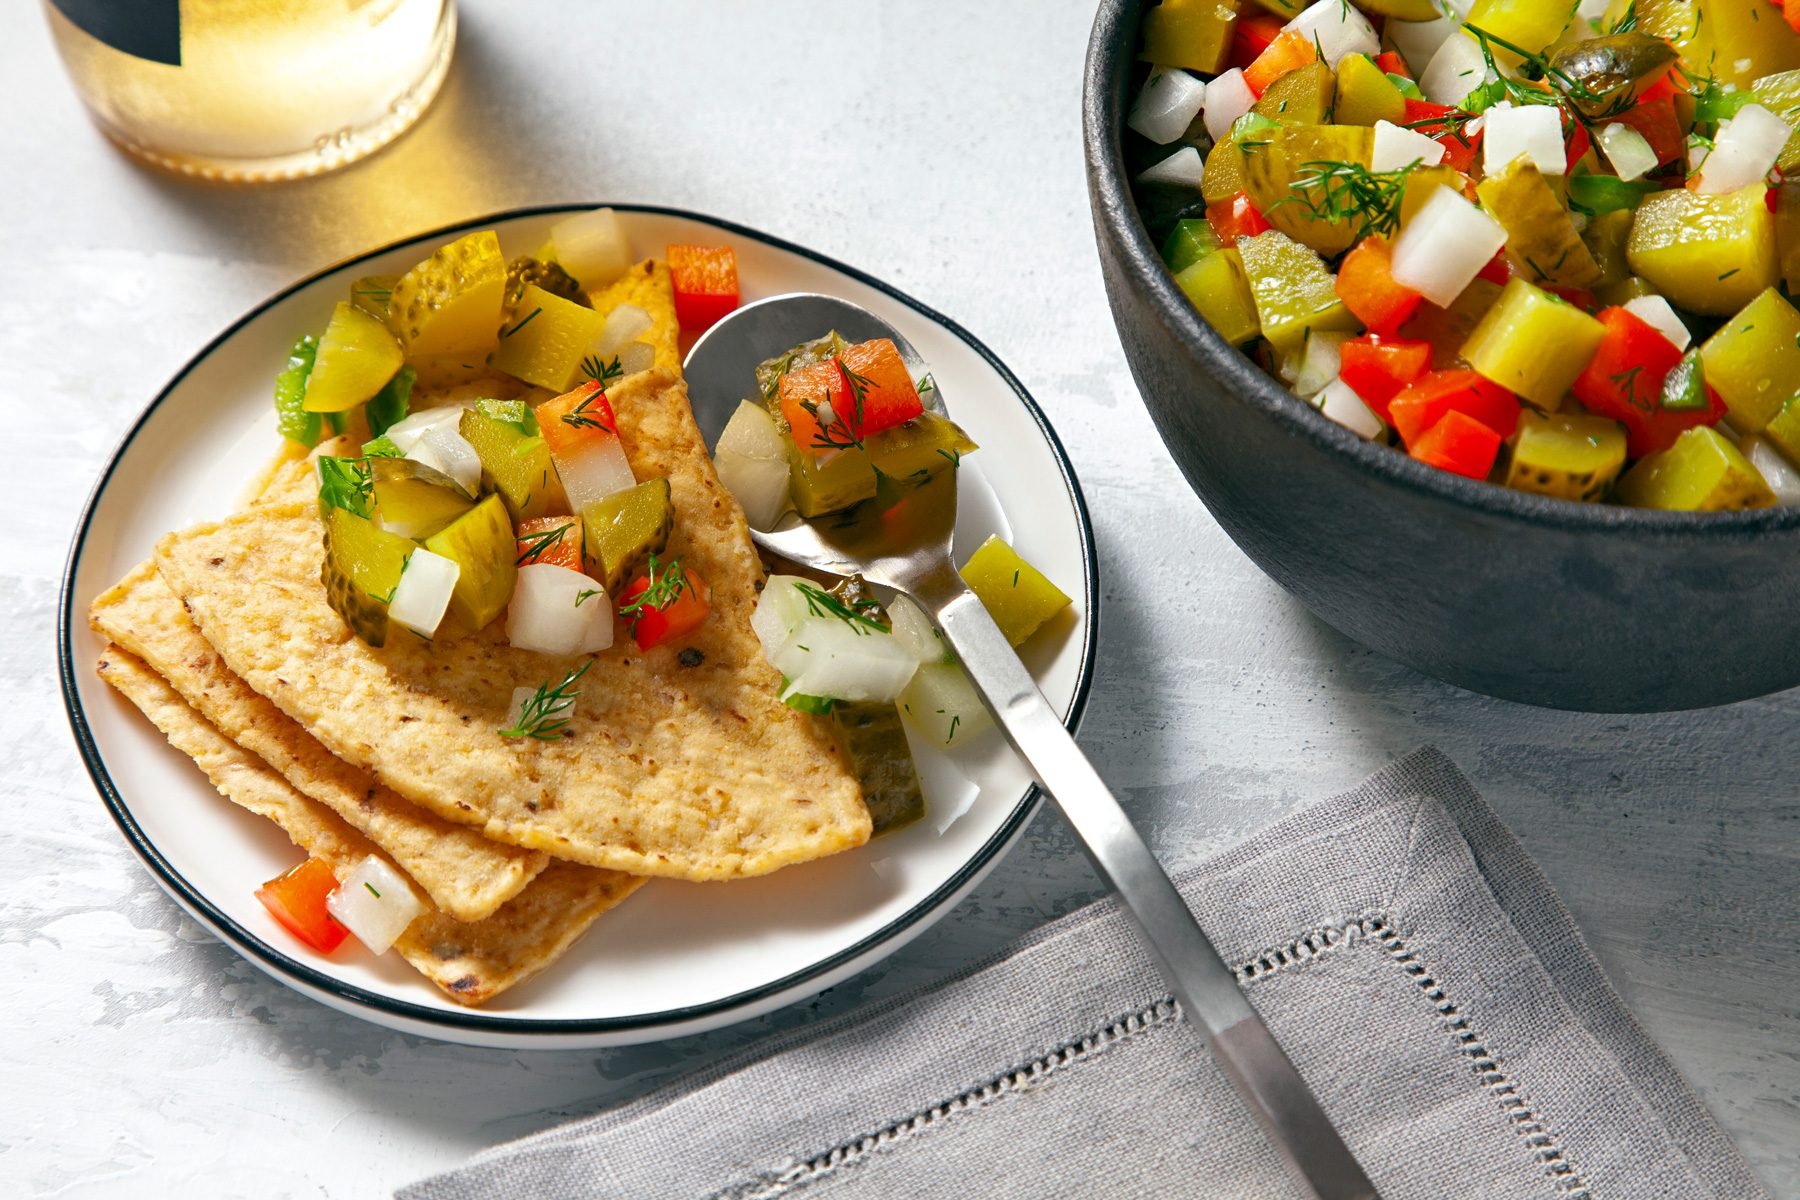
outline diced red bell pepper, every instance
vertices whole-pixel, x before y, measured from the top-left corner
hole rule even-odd
[[[1207,206],[1207,219],[1224,246],[1235,246],[1239,238],[1252,237],[1273,228],[1245,191],[1239,192],[1225,200]]]
[[[1340,348],[1340,377],[1383,421],[1390,421],[1389,404],[1399,394],[1422,377],[1430,367],[1433,350],[1428,342],[1369,334],[1344,342]]]
[[[1492,469],[1504,439],[1499,433],[1480,421],[1460,411],[1450,411],[1408,447],[1408,453],[1416,459],[1437,468],[1474,479],[1485,479]]]
[[[1392,399],[1388,406],[1390,422],[1409,448],[1449,413],[1460,413],[1484,425],[1503,439],[1515,432],[1521,411],[1519,402],[1511,392],[1469,369],[1429,371]]]
[[[1336,292],[1347,308],[1372,332],[1390,335],[1413,316],[1421,304],[1420,295],[1395,281],[1392,275],[1392,246],[1384,236],[1372,235],[1365,238],[1346,255],[1337,274]]]
[[[542,436],[554,456],[565,459],[572,457],[594,442],[617,437],[616,417],[600,383],[590,381],[535,407],[534,412]]]
[[[739,284],[734,252],[731,247],[672,244],[666,247],[677,318],[682,329],[692,332],[702,332],[739,305]]]
[[[580,521],[572,516],[552,516],[525,520],[518,523],[516,562],[518,566],[542,564],[560,566],[579,572],[584,571],[583,556],[583,535]]]
[[[1439,142],[1446,150],[1444,164],[1467,174],[1474,165],[1481,140],[1481,133],[1470,135],[1465,124],[1451,117],[1468,115],[1456,107],[1407,98],[1403,118],[1404,125]]]
[[[1800,0],[1783,0],[1782,11],[1784,20],[1796,33],[1800,33]]]
[[[1724,414],[1724,404],[1717,394],[1708,386],[1708,406],[1703,409],[1666,411],[1659,404],[1668,374],[1681,362],[1682,352],[1660,331],[1623,307],[1610,307],[1597,314],[1606,331],[1600,347],[1572,388],[1577,399],[1593,414],[1622,422],[1627,432],[1627,452],[1633,459],[1668,449],[1683,431],[1696,426],[1716,424]]]
[[[811,454],[858,445],[864,438],[904,424],[923,413],[922,400],[901,356],[890,339],[878,339],[846,347],[841,356],[782,375],[778,394],[782,412],[789,425],[797,447]]]
[[[1640,102],[1612,120],[1631,126],[1642,134],[1656,156],[1659,165],[1670,163],[1682,158],[1685,153],[1685,136],[1671,96],[1646,103]]]
[[[621,595],[618,612],[640,650],[648,650],[668,641],[686,636],[703,624],[710,612],[711,587],[697,573],[684,567],[678,559],[660,565],[653,556],[648,573],[633,580]]]
[[[1477,278],[1502,286],[1509,283],[1514,274],[1511,264],[1502,249],[1477,273]]]
[[[1233,29],[1229,60],[1230,66],[1246,69],[1282,34],[1285,21],[1272,13],[1261,12],[1250,15],[1240,15]]]
[[[1635,98],[1637,103],[1652,103],[1665,99],[1673,99],[1684,90],[1675,83],[1673,68],[1666,68],[1661,76],[1652,83],[1640,90]]]
[[[1585,125],[1577,121],[1572,123],[1572,128],[1566,136],[1567,153],[1565,174],[1572,174],[1576,166],[1592,147],[1592,139]]]
[[[1409,79],[1414,78],[1413,73],[1408,67],[1403,58],[1394,50],[1381,52],[1375,59],[1376,64],[1384,73],[1398,75]]]
[[[314,857],[260,887],[254,893],[276,920],[309,947],[323,954],[329,954],[343,942],[348,931],[333,918],[327,907],[327,899],[339,884],[331,865],[323,859]]]
[[[1267,88],[1281,77],[1317,60],[1318,54],[1315,43],[1297,30],[1283,30],[1245,70],[1244,78],[1253,93],[1260,97]]]

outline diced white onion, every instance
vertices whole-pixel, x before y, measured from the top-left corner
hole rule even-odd
[[[438,469],[453,479],[471,496],[478,494],[481,480],[481,465],[479,456],[472,444],[462,437],[455,425],[439,425],[426,430],[415,449],[422,447],[429,451]]]
[[[1546,176],[1563,176],[1567,165],[1567,149],[1563,140],[1560,106],[1535,104],[1516,106],[1503,102],[1491,107],[1485,115],[1483,130],[1484,171],[1489,177],[1501,174],[1516,159],[1524,157]]]
[[[585,574],[559,565],[534,562],[518,568],[516,585],[508,609],[506,629],[509,643],[516,648],[557,656],[594,653],[611,647],[614,635],[613,606],[602,585]]]
[[[636,305],[622,304],[609,313],[594,344],[595,353],[608,358],[618,353],[629,342],[637,341],[652,328],[654,322],[646,310]]]
[[[771,529],[789,505],[790,471],[782,438],[766,408],[746,400],[736,410],[715,444],[714,462],[720,478],[739,503],[753,529]]]
[[[1599,148],[1621,180],[1630,181],[1640,179],[1658,166],[1657,155],[1643,135],[1636,129],[1621,122],[1614,122],[1601,127],[1598,136]]]
[[[954,661],[954,657],[931,621],[914,602],[903,596],[897,596],[887,607],[893,635],[921,664],[939,664]]]
[[[553,461],[573,511],[578,514],[601,499],[635,485],[636,481],[618,438],[613,436],[598,436],[583,440],[580,448],[572,454],[553,454]]]
[[[1316,404],[1324,415],[1365,439],[1371,439],[1381,434],[1384,424],[1355,391],[1340,379],[1333,379],[1318,397]]]
[[[624,273],[631,261],[629,242],[617,214],[609,207],[564,218],[551,227],[550,238],[556,261],[577,280],[586,292],[596,291],[611,283]]]
[[[1733,193],[1762,182],[1774,167],[1779,156],[1793,134],[1793,128],[1762,105],[1753,103],[1740,110],[1736,116],[1721,125],[1710,154],[1706,157],[1695,184],[1697,193],[1717,195]]]
[[[414,411],[391,426],[385,434],[405,455],[413,456],[409,453],[426,433],[435,428],[444,427],[453,430],[457,428],[463,411],[474,406],[478,401],[468,400]],[[441,469],[435,461],[427,464]]]
[[[1202,80],[1179,68],[1156,68],[1150,73],[1127,119],[1128,126],[1152,142],[1163,144],[1175,141],[1184,134],[1203,107],[1206,87]]]
[[[1370,167],[1371,171],[1382,172],[1403,170],[1416,163],[1429,167],[1440,164],[1448,151],[1442,143],[1415,130],[1407,129],[1384,120],[1378,120],[1374,128]]]
[[[807,695],[854,701],[893,701],[919,668],[917,658],[891,634],[835,615],[815,612],[802,588],[816,586],[792,576],[772,576],[765,585],[751,622],[769,661],[790,681],[782,696]]]
[[[1347,333],[1315,332],[1306,338],[1303,349],[1299,354],[1284,356],[1278,364],[1279,374],[1297,396],[1308,398],[1318,395],[1337,377],[1341,366],[1341,344],[1351,336]]]
[[[1191,146],[1185,146],[1139,174],[1138,181],[1145,183],[1159,183],[1201,189],[1205,164],[1197,149]]]
[[[1611,5],[1612,0],[1580,0],[1577,11],[1580,18],[1590,21],[1598,21],[1604,17]]]
[[[1334,69],[1345,56],[1358,53],[1374,57],[1380,50],[1379,38],[1371,24],[1356,7],[1344,0],[1319,0],[1299,14],[1284,27],[1285,31],[1299,32],[1319,49],[1326,62]]]
[[[1481,47],[1472,36],[1458,31],[1443,42],[1419,78],[1418,85],[1426,100],[1435,104],[1458,105],[1474,90],[1488,81],[1489,73]]]
[[[1229,134],[1233,123],[1252,110],[1257,98],[1245,80],[1243,70],[1235,67],[1217,76],[1207,86],[1204,112],[1207,131],[1215,142],[1224,140]]]
[[[1408,21],[1389,19],[1384,25],[1385,34],[1415,76],[1422,72],[1445,42],[1460,27],[1460,22],[1448,14],[1428,21]]]
[[[1679,350],[1686,350],[1692,341],[1692,334],[1666,299],[1658,294],[1632,298],[1623,305],[1625,309],[1661,332]]]
[[[955,749],[992,726],[993,720],[961,665],[949,664],[922,665],[899,697],[898,704],[903,719],[920,737],[925,744],[946,749]]]
[[[1766,439],[1759,436],[1743,438],[1742,447],[1751,464],[1763,477],[1781,505],[1800,505],[1800,469],[1790,462]]]
[[[1453,188],[1439,187],[1394,242],[1392,278],[1441,308],[1450,306],[1507,242],[1507,232],[1491,217],[1474,206]]]
[[[454,561],[419,547],[408,556],[388,608],[389,618],[428,639],[434,636],[444,615],[460,575],[460,565]]]
[[[381,859],[371,854],[361,860],[325,900],[330,914],[373,953],[378,955],[387,952],[412,921],[426,910],[403,875]]]
[[[632,341],[619,348],[616,355],[624,376],[628,376],[651,369],[655,364],[655,350],[649,343],[642,341]]]

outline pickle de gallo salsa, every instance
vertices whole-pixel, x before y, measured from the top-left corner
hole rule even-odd
[[[1800,0],[1320,0],[1162,0],[1144,19],[1141,57],[1150,67],[1127,119],[1138,206],[1179,288],[1207,322],[1334,422],[1443,471],[1571,501],[1719,512],[1800,502],[1800,222]]]

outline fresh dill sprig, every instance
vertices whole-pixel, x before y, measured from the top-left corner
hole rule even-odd
[[[578,668],[572,668],[554,687],[547,681],[540,684],[521,706],[520,716],[514,725],[498,730],[500,736],[518,739],[554,740],[559,737],[570,723],[567,713],[571,712],[580,693],[574,686],[594,663],[590,659]]]
[[[527,325],[542,312],[541,307],[537,307],[511,327],[500,332],[499,337],[503,339],[511,337]]]
[[[601,418],[598,411],[591,407],[597,399],[604,404],[605,398],[603,387],[596,382],[587,396],[582,399],[572,411],[560,415],[560,419],[564,424],[577,428],[591,428],[600,430],[608,434],[616,433],[614,426]]]
[[[600,589],[582,589],[576,596],[574,607],[579,608],[588,600],[596,596],[603,594]]]
[[[603,388],[608,383],[623,376],[624,372],[620,357],[616,355],[608,362],[603,362],[598,355],[588,355],[581,360],[580,369],[583,375]]]
[[[811,444],[814,448],[832,450],[859,449],[863,447],[862,433],[867,391],[875,385],[872,380],[850,369],[840,356],[833,358],[844,389],[839,401],[848,399],[853,415],[848,417],[833,407],[831,421],[820,419],[821,405],[815,401],[804,401],[801,406],[817,420],[820,427]]]
[[[1358,221],[1357,241],[1373,234],[1389,234],[1398,228],[1407,177],[1419,162],[1397,170],[1378,172],[1356,163],[1320,160],[1303,163],[1291,179],[1293,194],[1277,202],[1273,207],[1289,204],[1301,205],[1316,219],[1336,223]]]
[[[807,603],[811,615],[836,617],[850,626],[853,632],[860,636],[876,632],[885,633],[890,632],[889,626],[860,610],[875,607],[875,601],[863,600],[851,605],[811,583],[801,582],[796,585]]]
[[[532,533],[518,539],[524,548],[516,559],[515,566],[522,566],[537,561],[553,547],[559,544],[573,525],[572,521],[545,530]]]
[[[663,564],[653,552],[649,557],[645,589],[617,609],[617,615],[630,619],[635,635],[637,620],[647,609],[664,610],[674,604],[688,586],[688,577],[679,557]]]

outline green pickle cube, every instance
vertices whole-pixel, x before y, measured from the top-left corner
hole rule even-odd
[[[1336,295],[1335,278],[1316,252],[1274,229],[1255,236],[1238,240],[1238,248],[1263,335],[1277,349],[1294,351],[1305,342],[1309,330],[1355,332],[1361,325]]]
[[[961,569],[963,579],[989,612],[1011,645],[1018,647],[1052,617],[1072,603],[1070,597],[1024,559],[1007,543],[995,535],[988,538]]]
[[[460,571],[448,608],[448,615],[462,630],[477,632],[502,613],[510,600],[516,579],[516,534],[500,496],[490,494],[465,514],[423,542],[426,549],[458,564]]]
[[[372,521],[340,507],[330,507],[324,514],[324,552],[320,575],[330,604],[357,636],[375,648],[384,645],[388,624],[388,603],[398,585],[406,562],[416,547],[411,540],[380,529]]]
[[[1625,503],[1637,507],[1689,511],[1729,511],[1773,506],[1777,499],[1762,476],[1737,447],[1711,427],[1700,426],[1684,432],[1669,450],[1645,457],[1626,473],[1618,485],[1618,497]]]
[[[1593,316],[1518,278],[1513,278],[1464,344],[1461,353],[1476,373],[1513,392],[1542,411],[1554,411],[1595,354],[1605,336],[1605,327]]]
[[[1722,326],[1701,348],[1707,382],[1718,391],[1729,411],[1731,424],[1742,433],[1759,433],[1800,390],[1800,314],[1775,288],[1768,288]]]
[[[675,525],[669,480],[659,476],[615,493],[588,506],[582,514],[586,562],[590,575],[601,581],[606,590],[615,593],[648,564],[651,554],[662,554]]]
[[[1603,498],[1625,465],[1627,440],[1618,422],[1594,416],[1563,414],[1542,415],[1528,410],[1522,414],[1503,480],[1508,488],[1577,501],[1594,502]]]
[[[555,515],[568,511],[568,501],[554,466],[552,456],[538,429],[530,407],[522,401],[483,400],[460,416],[458,432],[471,444],[482,464],[482,485],[498,493],[515,522]]]

